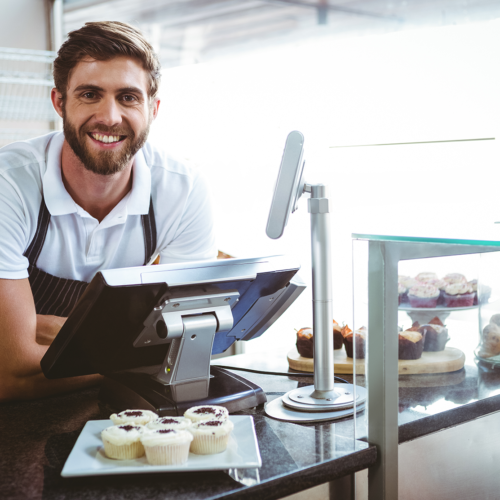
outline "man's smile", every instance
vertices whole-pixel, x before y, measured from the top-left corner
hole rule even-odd
[[[112,144],[114,145],[123,142],[127,136],[125,135],[110,135],[94,132],[89,132],[88,135],[94,141],[100,143],[101,145],[108,144]]]

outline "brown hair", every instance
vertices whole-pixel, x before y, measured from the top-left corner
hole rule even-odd
[[[150,84],[148,93],[150,98],[154,98],[157,94],[161,79],[159,60],[152,47],[144,37],[140,31],[128,24],[115,21],[104,21],[100,22],[88,22],[83,27],[68,34],[68,38],[62,45],[54,62],[53,76],[56,88],[65,98],[70,74],[74,67],[85,57],[90,57],[96,60],[104,61],[119,56],[125,56],[139,60],[150,77]]]

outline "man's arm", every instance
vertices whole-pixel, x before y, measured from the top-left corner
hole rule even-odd
[[[28,279],[12,280],[0,278],[0,401],[38,398],[94,385],[100,380],[100,376],[96,375],[50,380],[45,377],[40,366],[40,361],[65,320],[54,316],[37,316]]]

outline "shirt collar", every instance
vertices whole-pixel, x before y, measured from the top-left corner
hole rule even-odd
[[[42,180],[45,203],[51,215],[55,216],[69,214],[79,212],[79,208],[66,189],[62,180],[61,167],[61,154],[64,141],[64,134],[61,132],[53,136],[48,148],[46,166],[46,170]],[[140,214],[147,214],[149,210],[151,191],[151,173],[141,148],[135,156],[133,168],[133,179],[132,188],[127,198],[126,213],[131,215]]]

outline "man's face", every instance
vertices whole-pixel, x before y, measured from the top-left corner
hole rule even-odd
[[[54,95],[58,91],[53,91],[53,100],[57,110],[57,101],[63,120],[65,139],[88,171],[103,175],[110,175],[121,171],[132,162],[134,156],[146,141],[152,120],[156,117],[159,101],[150,102],[148,95],[148,75],[138,60],[124,57],[118,57],[105,61],[99,61],[89,58],[78,63],[70,74],[66,98],[63,102]]]

